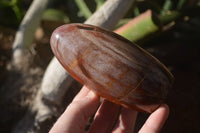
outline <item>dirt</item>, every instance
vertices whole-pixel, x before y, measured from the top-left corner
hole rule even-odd
[[[167,132],[176,133],[186,133],[191,132],[195,133],[200,132],[200,95],[200,61],[199,63],[200,55],[200,47],[199,42],[191,42],[179,41],[177,42],[173,42],[159,43],[147,48],[150,52],[162,61],[172,72],[175,78],[175,82],[174,86],[171,91],[166,102],[170,108],[170,114],[168,120],[163,128],[162,133],[169,133]],[[10,63],[12,58],[12,45],[14,38],[15,30],[4,28],[0,26],[0,109],[0,132],[6,133],[10,133],[27,111],[36,94],[36,93],[40,86],[42,77],[44,73],[46,67],[52,56],[53,56],[49,47],[48,37],[36,42],[40,44],[34,47],[36,53],[34,56],[33,63],[34,65],[27,70],[22,72],[14,70],[10,67]],[[148,116],[147,114],[139,114],[136,131],[140,128],[143,123]],[[70,100],[67,101],[69,104]]]
[[[200,47],[199,42],[183,42],[179,42],[171,43],[165,43],[161,45],[157,45],[150,49],[151,53],[161,60],[165,64],[166,64],[173,74],[175,78],[175,82],[173,87],[166,101],[170,108],[170,114],[168,120],[163,128],[162,133],[187,133],[189,132],[196,133],[200,132],[200,103],[200,61],[199,62],[200,56]],[[141,114],[138,120],[141,123],[147,118],[147,115]],[[141,124],[138,123],[138,127],[141,127]]]
[[[39,54],[32,55],[34,57],[28,65],[24,64],[26,66],[30,66],[30,69],[18,70],[12,67],[12,45],[14,40],[15,30],[7,28],[2,28],[4,27],[0,26],[0,109],[1,107],[0,114],[1,119],[0,122],[0,132],[8,133],[12,131],[12,130],[15,126],[25,114],[32,102],[40,86],[42,77],[45,69],[45,63],[48,64],[47,61],[51,60],[50,59],[53,55],[48,50],[44,50],[44,51],[48,57],[44,58],[39,58]],[[39,49],[45,49],[45,47],[49,47],[48,42],[49,41],[45,41],[41,40],[40,45],[34,48],[37,49],[40,47]],[[29,56],[33,53],[29,53]],[[34,64],[36,65],[31,65]]]

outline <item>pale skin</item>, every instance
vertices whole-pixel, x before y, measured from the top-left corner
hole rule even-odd
[[[138,112],[134,110],[122,107],[119,105],[110,102],[106,100],[102,103],[100,107],[99,108],[100,97],[91,91],[86,87],[84,86],[81,90],[76,96],[73,100],[71,104],[68,106],[64,112],[56,122],[52,128],[49,133],[86,133],[85,128],[89,118],[94,114],[95,114],[94,119],[90,127],[89,131],[86,132],[88,133],[111,133],[109,132],[116,133],[133,133],[136,119],[137,118],[137,114]],[[151,114],[142,127],[139,132],[140,133],[159,133],[159,132],[163,126],[167,118],[169,113],[169,109],[167,105],[163,104],[155,111]]]

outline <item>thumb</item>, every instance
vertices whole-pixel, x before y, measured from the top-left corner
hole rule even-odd
[[[82,89],[65,111],[57,121],[53,127],[50,132],[53,133],[66,133],[79,132],[83,132],[90,116],[92,116],[96,111],[99,104],[99,98],[96,94],[91,91],[87,90],[86,86],[85,88],[84,86]],[[84,94],[84,98],[83,96]],[[85,94],[86,93],[88,94]]]

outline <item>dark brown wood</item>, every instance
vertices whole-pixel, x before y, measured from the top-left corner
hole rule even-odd
[[[52,35],[51,40],[51,46],[54,53],[57,58],[67,71],[76,79],[81,83],[85,85],[99,95],[115,103],[138,110],[139,111],[143,111],[151,113],[163,102],[167,95],[169,90],[173,83],[173,76],[163,64],[143,49],[124,38],[114,33],[101,28],[89,25],[81,24],[67,24],[69,25],[64,25],[56,29]]]

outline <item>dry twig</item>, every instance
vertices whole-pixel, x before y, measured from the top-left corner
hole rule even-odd
[[[23,66],[24,57],[28,51],[32,43],[34,36],[36,30],[40,23],[40,22],[43,12],[47,5],[49,1],[50,0],[34,0],[31,5],[22,21],[18,30],[16,34],[13,46],[13,59],[14,65],[18,68],[22,68]]]

